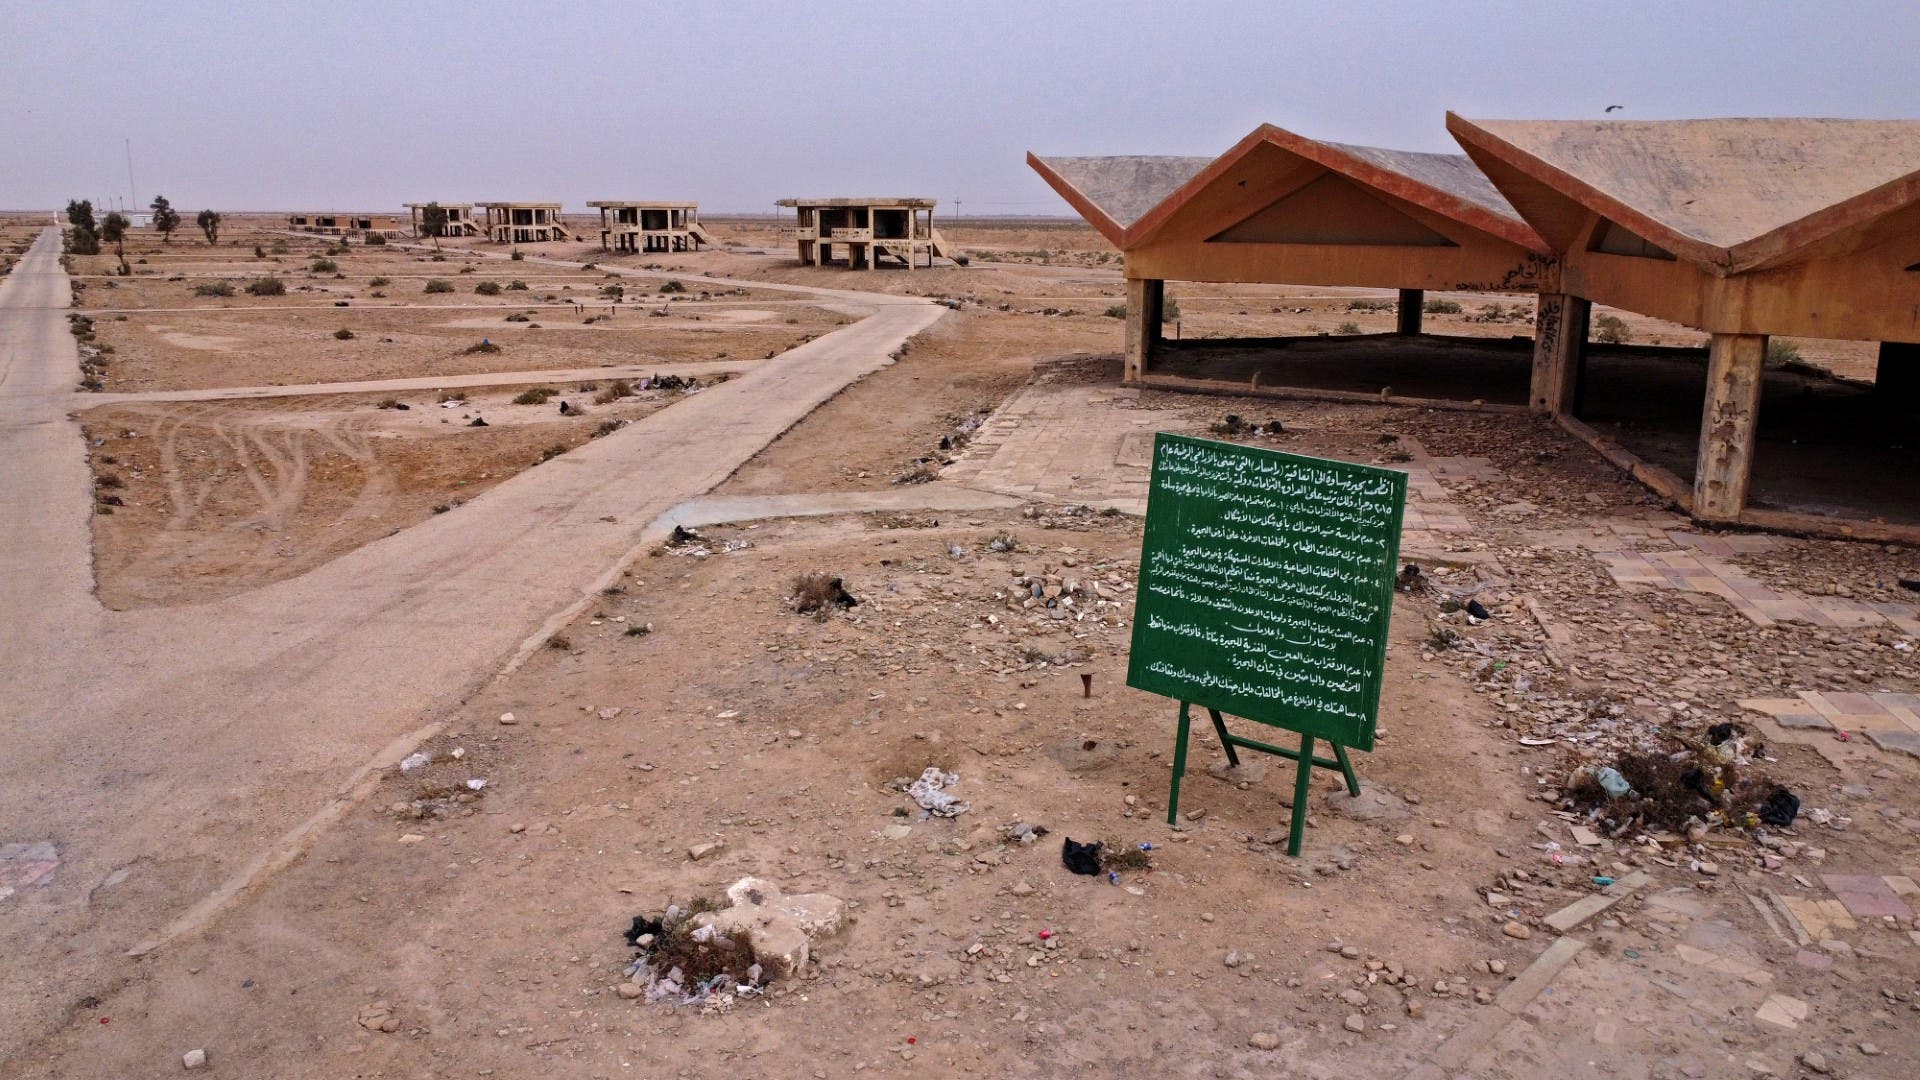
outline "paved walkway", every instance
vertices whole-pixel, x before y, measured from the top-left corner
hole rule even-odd
[[[1804,691],[1793,697],[1744,699],[1738,703],[1741,708],[1766,714],[1783,726],[1863,734],[1882,750],[1898,751],[1920,758],[1920,695],[1892,692],[1838,692]]]
[[[62,862],[53,877],[0,902],[0,951],[11,963],[0,988],[0,1060],[60,1019],[74,999],[111,978],[123,953],[215,893],[232,897],[370,764],[407,747],[409,734],[446,713],[502,665],[551,613],[586,595],[606,567],[631,554],[654,518],[715,486],[758,451],[848,384],[886,365],[902,344],[945,313],[919,298],[830,292],[835,303],[857,298],[868,318],[791,350],[733,379],[501,484],[455,510],[352,552],[306,575],[204,606],[111,613],[98,606],[90,586],[90,479],[79,432],[64,413],[86,399],[50,393],[78,381],[77,358],[64,319],[68,288],[48,232],[0,290],[0,506],[0,607],[0,843],[53,842]],[[133,919],[112,890],[140,895]]]
[[[1204,425],[1183,409],[1136,409],[1140,391],[1124,387],[1050,383],[1042,379],[1018,392],[985,420],[958,460],[942,472],[943,482],[1024,497],[1113,508],[1138,516],[1145,513],[1154,435],[1160,431],[1205,435]],[[1473,529],[1458,503],[1453,500],[1443,481],[1493,476],[1493,466],[1483,458],[1430,458],[1415,442],[1405,440],[1415,459],[1398,467],[1409,474],[1409,497],[1403,520],[1401,554],[1415,560],[1448,561],[1447,546]]]
[[[1911,605],[1885,602],[1865,602],[1838,596],[1807,596],[1779,591],[1751,577],[1707,550],[1737,551],[1732,542],[1740,538],[1691,537],[1687,534],[1674,534],[1698,542],[1693,550],[1644,552],[1621,550],[1595,550],[1595,556],[1619,585],[1630,588],[1647,586],[1698,592],[1722,597],[1741,615],[1758,626],[1772,626],[1780,622],[1800,622],[1826,628],[1891,626],[1909,634],[1920,634],[1920,610]],[[1766,541],[1766,537],[1753,537],[1751,541]]]
[[[670,534],[675,525],[691,529],[722,524],[771,519],[885,512],[957,512],[1013,508],[1022,505],[1022,499],[938,482],[874,491],[855,491],[808,494],[707,496],[678,505],[657,518],[648,531],[648,538]]]

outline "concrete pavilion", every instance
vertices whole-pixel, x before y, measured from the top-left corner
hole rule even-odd
[[[1634,471],[1700,519],[1790,528],[1818,528],[1802,514],[1748,509],[1769,334],[1878,342],[1879,396],[1908,395],[1920,382],[1920,122],[1810,119],[1725,119],[1629,122],[1468,120],[1449,113],[1448,127],[1478,166],[1559,259],[1557,303],[1570,313],[1559,329],[1583,328],[1589,304],[1599,303],[1684,324],[1710,335],[1693,482],[1636,461]],[[1554,345],[1537,351],[1531,404],[1598,445],[1602,440],[1570,414],[1584,367],[1583,332],[1562,332]]]
[[[1425,290],[1507,293],[1539,291],[1554,271],[1550,248],[1465,156],[1410,152],[1323,142],[1265,124],[1217,159],[1185,157],[1042,157],[1029,153],[1027,162],[1124,255],[1127,284],[1125,379],[1130,382],[1155,382],[1154,359],[1161,348],[1166,280],[1364,287],[1398,290],[1398,333],[1419,335]],[[1560,319],[1562,311],[1541,305],[1541,318]]]

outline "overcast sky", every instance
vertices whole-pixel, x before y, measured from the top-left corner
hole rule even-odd
[[[593,198],[696,199],[709,211],[765,210],[786,195],[916,195],[983,213],[1069,213],[1024,164],[1024,154],[1219,154],[1261,121],[1329,139],[1423,150],[1457,150],[1442,128],[1446,108],[1474,117],[1591,118],[1620,103],[1616,118],[1779,115],[1920,118],[1920,2],[1899,0],[1840,3],[1511,3],[1375,0],[1369,3],[1085,2],[799,3],[690,0],[675,4],[570,2],[546,8],[489,2],[143,3],[0,0],[0,208],[43,208],[77,197],[128,198],[127,138],[140,205],[160,191],[185,210],[394,209],[407,200],[561,199],[571,211]]]

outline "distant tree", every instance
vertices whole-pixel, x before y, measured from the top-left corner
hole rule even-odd
[[[436,202],[430,202],[421,209],[421,227],[422,233],[435,239],[436,250],[440,249],[440,237],[444,234],[448,221],[447,211]]]
[[[68,250],[70,254],[89,255],[98,254],[99,248],[98,229],[90,200],[69,200],[65,213],[71,227],[68,243]]]
[[[129,225],[129,220],[116,211],[108,214],[101,225],[100,238],[114,244],[120,264],[120,272],[123,277],[132,273],[124,255],[124,238]]]
[[[209,244],[217,244],[221,215],[210,209],[204,209],[197,215],[197,223],[206,236]]]
[[[170,202],[162,195],[157,195],[150,205],[153,227],[163,235],[163,242],[170,243],[172,232],[180,225],[181,217],[171,206]]]

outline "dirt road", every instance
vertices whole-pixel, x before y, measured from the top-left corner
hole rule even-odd
[[[16,973],[0,989],[0,1062],[46,1033],[81,995],[106,991],[128,967],[127,950],[196,923],[248,888],[255,873],[295,854],[371,766],[394,757],[506,659],[552,613],[589,592],[658,514],[707,490],[845,385],[885,365],[906,340],[936,322],[945,309],[915,298],[832,293],[869,316],[505,483],[456,510],[357,550],[305,576],[204,606],[107,614],[92,598],[87,525],[89,477],[78,430],[66,417],[77,372],[74,345],[63,324],[68,285],[49,231],[0,292],[0,504],[23,509],[0,522],[0,686],[0,841],[53,841],[62,859],[51,886],[23,892],[0,906],[0,944]]]

